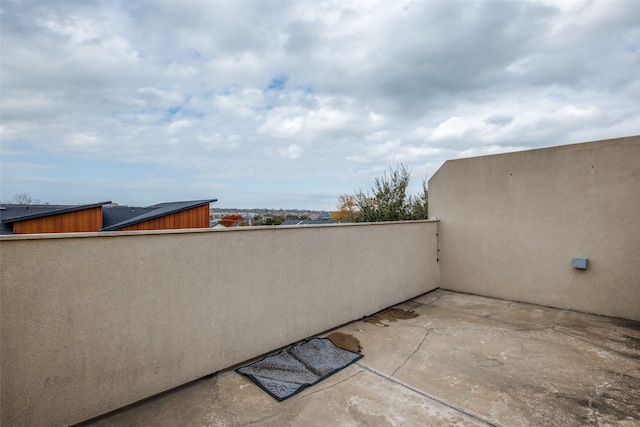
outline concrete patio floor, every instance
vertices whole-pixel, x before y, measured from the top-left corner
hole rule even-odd
[[[440,290],[436,290],[396,306],[373,317],[353,322],[335,330],[349,343],[361,346],[364,358],[322,382],[282,402],[276,401],[243,376],[229,369],[84,424],[94,426],[412,426],[432,425],[471,426],[586,426],[640,426],[640,322],[636,322]]]

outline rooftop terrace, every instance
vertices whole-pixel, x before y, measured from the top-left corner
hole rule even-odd
[[[277,402],[246,378],[229,369],[88,423],[92,426],[248,426],[348,426],[455,425],[460,426],[529,425],[580,426],[637,426],[640,422],[640,322],[619,319],[440,290],[435,290],[365,319],[347,324],[333,331],[342,334],[347,346],[361,345],[364,358],[324,381],[283,402]]]
[[[429,182],[429,221],[224,229],[132,231],[0,236],[0,425],[37,427],[71,425],[89,420],[102,425],[413,425],[417,424],[498,425],[640,425],[640,377],[640,136],[445,162]],[[229,368],[339,326],[348,341],[358,340],[366,357],[332,377],[280,404]],[[368,321],[351,322],[390,307],[396,308]]]

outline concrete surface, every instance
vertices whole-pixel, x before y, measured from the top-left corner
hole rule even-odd
[[[598,316],[441,290],[437,290],[400,304],[373,317],[348,324],[334,331],[351,336],[359,341],[364,358],[328,379],[283,402],[277,402],[245,377],[228,370],[85,424],[96,427],[135,426],[408,426],[429,425],[470,426],[640,426],[640,322]]]
[[[640,319],[640,135],[615,139],[541,149],[447,161],[429,180],[429,215],[440,218],[440,288],[636,320]],[[574,269],[572,263],[573,257],[587,257],[587,270]]]
[[[271,227],[216,230],[92,233],[8,236],[0,238],[0,306],[1,424],[10,427],[68,425],[91,418],[173,388],[270,351],[388,307],[438,287],[438,267],[436,261],[436,221],[275,228]]]

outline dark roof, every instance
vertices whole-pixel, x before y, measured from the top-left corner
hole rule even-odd
[[[3,205],[6,211],[10,210],[14,213],[23,212],[20,214],[9,216],[2,215],[3,222],[11,223],[21,221],[55,215],[100,207],[106,204],[110,204],[110,201],[84,205],[59,205],[55,206],[49,205]]]
[[[2,226],[0,228],[0,234],[13,234],[12,224],[16,222],[33,219],[73,212],[100,207],[112,202],[106,201],[92,204],[80,205],[26,205],[6,204],[0,205],[0,221]]]
[[[103,207],[103,229],[107,228],[154,210],[156,207],[137,207],[113,205],[108,205]]]
[[[128,213],[124,210],[116,209],[110,218],[112,207],[103,208],[103,227],[100,231],[114,231],[129,226],[168,215],[191,209],[212,203],[218,201],[216,199],[163,203],[143,208],[128,208],[130,212]],[[133,216],[128,215],[134,211],[138,214]],[[121,220],[118,222],[113,222],[119,217]]]

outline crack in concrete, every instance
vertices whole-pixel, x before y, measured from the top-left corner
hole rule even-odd
[[[217,374],[212,378],[213,382],[213,396],[215,401],[220,402],[219,384],[218,383],[220,378]],[[238,418],[237,414],[226,408],[226,405],[222,404],[224,405],[220,405],[223,412],[224,413],[228,414],[233,418],[234,422],[233,426],[238,426]]]
[[[521,332],[538,332],[548,330],[560,332],[555,329],[557,327],[566,327],[559,324],[567,311],[568,310],[561,310],[554,322],[554,325],[548,326],[532,327],[506,321],[506,320],[494,317],[505,311],[515,304],[523,304],[515,301],[510,301],[507,306],[494,313],[483,315],[474,313],[470,313],[463,311],[454,309],[447,307],[438,307],[438,308],[456,313],[462,313],[472,317],[483,319],[487,319],[497,323],[509,326],[514,328],[510,331]],[[491,327],[485,328],[447,328],[447,330],[466,331],[481,331],[504,332],[502,329]],[[426,304],[415,302],[424,306],[430,305],[432,303]],[[551,308],[558,311],[560,309]],[[440,296],[438,299],[442,298],[444,296]],[[436,302],[437,300],[432,301]]]
[[[514,304],[516,303],[514,302],[509,302],[505,307],[499,310],[494,313],[488,314],[485,316],[482,317],[490,318],[493,320],[501,321],[498,319],[494,319],[493,317],[505,312],[506,311]]]
[[[301,396],[301,399],[305,399],[313,395],[314,394],[327,390],[345,382],[355,377],[363,372],[361,369],[360,371],[359,371],[340,381],[336,383],[314,391],[307,394],[303,396]]]
[[[430,328],[429,328],[425,330],[425,334],[421,342],[420,343],[416,348],[405,360],[389,377],[393,377],[410,359],[419,351],[432,330],[434,329]]]
[[[598,348],[614,353],[621,357],[625,358],[629,358],[630,354],[608,347],[605,345],[593,342],[585,338],[580,337],[572,334],[568,332],[561,331],[554,328],[553,327],[553,331],[586,343]],[[565,327],[564,325],[560,327]],[[568,329],[572,330],[569,327]]]
[[[554,328],[558,326],[562,326],[558,324],[563,318],[566,312],[566,310],[562,310],[558,315],[555,320],[553,329]]]
[[[289,407],[289,406],[286,407],[281,409],[272,414],[266,416],[259,419],[250,421],[245,423],[239,424],[240,427],[249,426],[249,425],[253,425],[266,421],[275,417],[290,408]]]
[[[466,411],[462,408],[456,406],[428,394],[418,389],[412,387],[391,377],[387,376],[380,372],[361,364],[361,362],[356,362],[355,364],[365,370],[373,374],[391,382],[415,393],[429,400],[440,404],[473,420],[484,424],[489,427],[500,427],[500,425],[492,422],[476,414]]]
[[[346,403],[347,409],[348,410],[351,417],[353,421],[357,424],[358,424],[356,418],[356,414],[354,413],[352,405],[349,405],[347,401]]]
[[[424,306],[430,305],[436,302],[437,302],[447,294],[441,294],[443,295],[438,295],[434,300],[427,303],[420,302],[415,299],[411,299],[410,301],[416,304]]]
[[[526,350],[524,346],[521,338],[513,335],[512,334],[511,332],[521,332],[521,330],[518,330],[514,331],[507,331],[507,335],[512,339],[517,342],[522,350]]]
[[[460,308],[456,307],[450,307],[434,306],[440,309],[449,311],[458,314],[463,314],[469,316],[476,317],[484,319],[488,319],[504,323],[507,323],[501,320],[491,318],[491,316],[497,315],[505,310],[508,306],[505,308],[496,309],[496,311],[491,313],[481,314],[476,313],[465,310],[465,307]],[[509,302],[509,305],[513,304],[515,302]],[[429,305],[431,304],[426,304]]]
[[[598,387],[596,387],[594,396],[588,399],[588,406],[591,410],[594,417],[596,427],[600,427],[597,408],[593,406],[594,401],[600,399],[604,390],[614,385],[622,380],[629,372],[634,371],[640,371],[640,368],[631,368],[621,372],[620,372],[618,376],[614,381],[608,382]]]
[[[436,306],[437,308],[448,311],[458,314],[463,314],[468,316],[492,321],[504,324],[511,326],[518,326],[522,327],[522,325],[515,324],[507,322],[504,320],[490,317],[504,311],[504,308],[494,313],[485,314],[483,315],[474,313],[470,313],[463,310],[459,310],[447,307]],[[429,304],[421,304],[424,305],[431,305]],[[515,303],[511,302],[510,305]],[[545,328],[550,328],[548,327],[542,327]]]
[[[424,330],[425,328],[425,326],[423,325],[414,325],[406,323],[400,323],[401,326],[411,328]]]
[[[260,418],[255,420],[240,424],[238,425],[241,427],[257,424],[271,419],[279,415],[283,412],[289,409],[291,405],[287,405],[287,406],[273,413]],[[336,383],[314,391],[310,393],[303,396],[300,396],[300,400],[306,399],[315,394],[329,389],[334,387],[347,381],[362,373],[364,370],[359,370],[354,374]]]
[[[552,329],[547,327],[548,328],[535,329],[523,327],[524,328],[505,329],[486,327],[488,328],[475,328],[471,327],[467,328],[461,328],[447,327],[445,328],[433,328],[434,331],[438,331],[441,333],[445,331],[470,331],[493,332],[500,332],[504,333],[515,332],[534,332],[543,330],[548,329]]]

